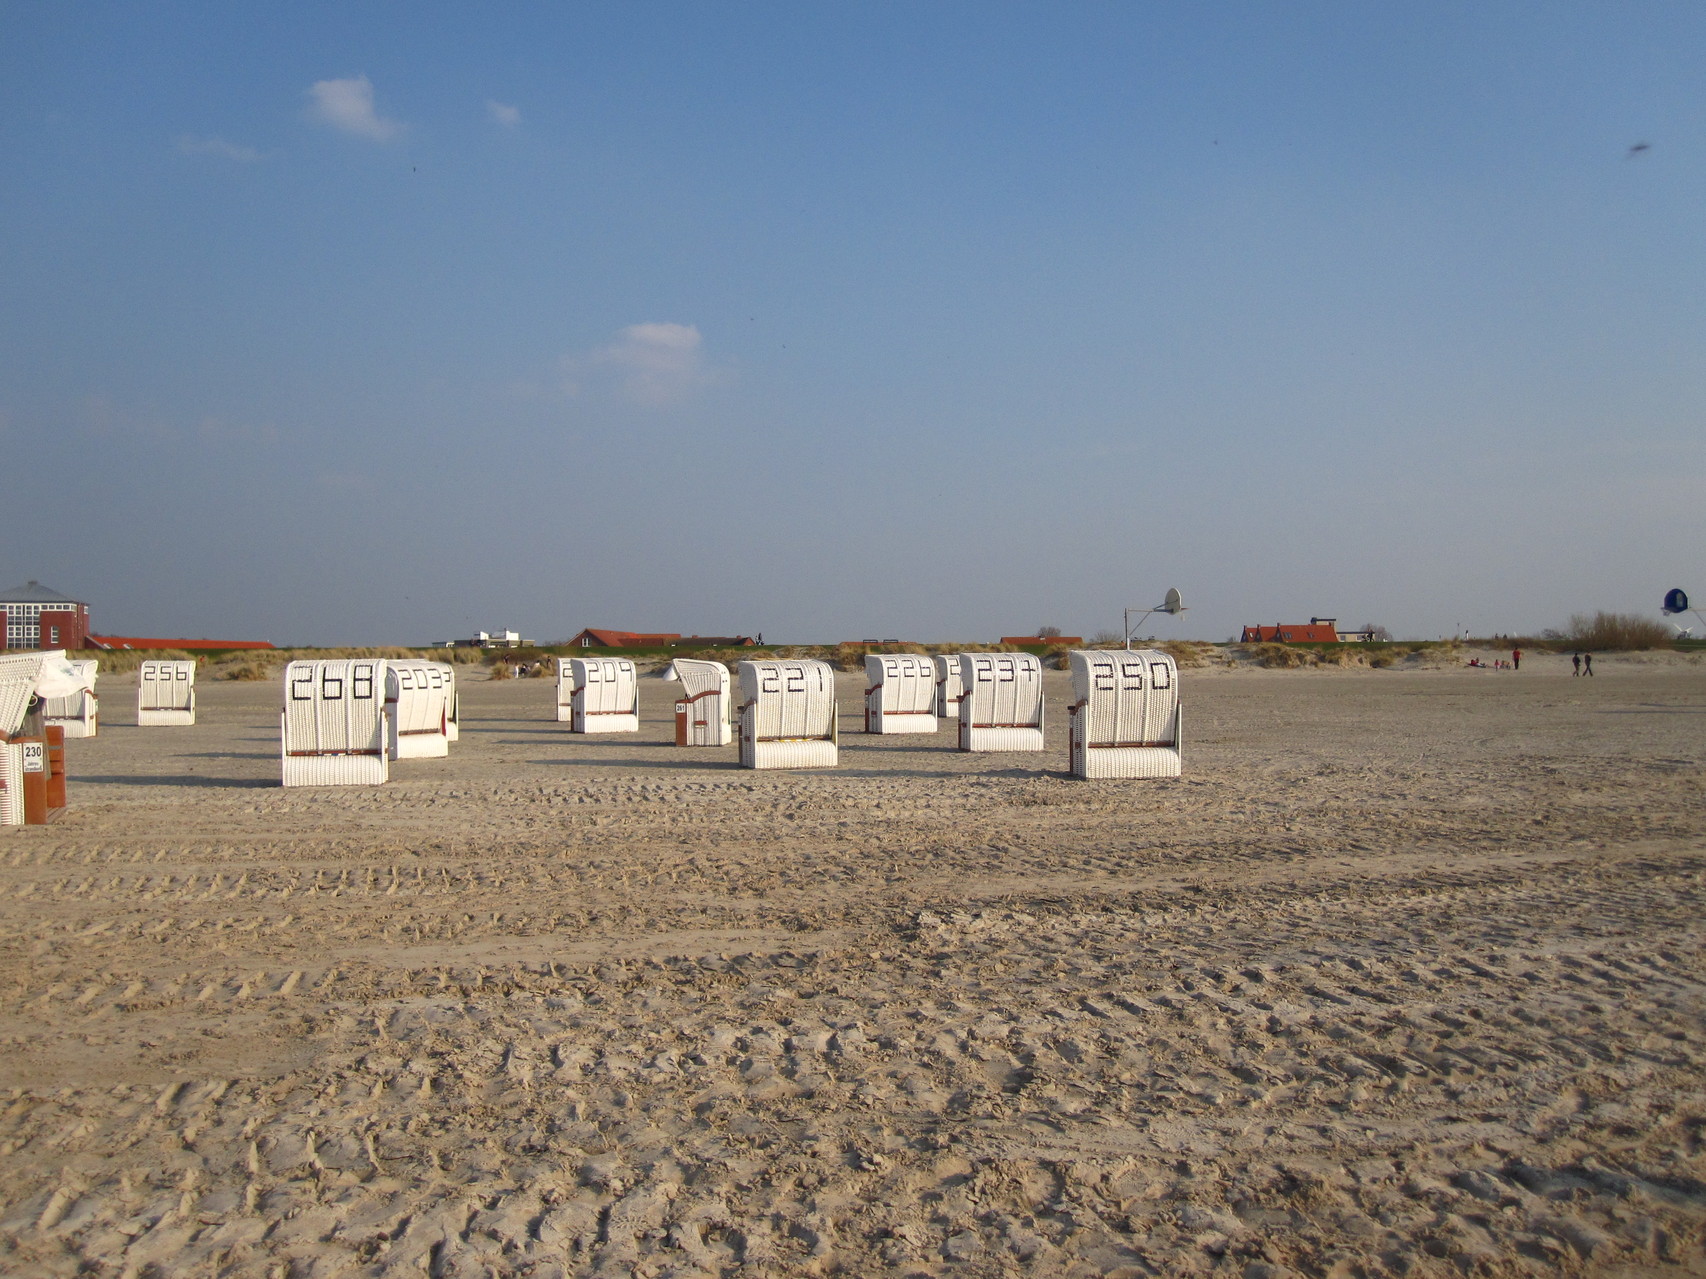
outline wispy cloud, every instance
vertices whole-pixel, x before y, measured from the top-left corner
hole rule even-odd
[[[585,355],[572,356],[563,361],[562,391],[568,395],[578,394],[586,383],[607,382],[615,395],[641,407],[667,408],[681,405],[702,389],[725,381],[724,375],[706,361],[702,337],[696,326],[667,322],[652,322],[623,327],[614,340]]]
[[[252,163],[262,158],[260,152],[254,148],[232,143],[216,136],[203,138],[183,133],[176,140],[176,149],[186,155],[207,155],[239,162]]]
[[[514,127],[519,125],[522,117],[519,108],[515,106],[488,99],[485,104],[486,109],[489,119],[498,124],[508,127]]]
[[[380,116],[375,109],[373,85],[366,75],[354,78],[324,80],[314,83],[307,92],[310,102],[308,113],[310,119],[371,140],[386,141],[400,133],[404,127],[400,122]]]

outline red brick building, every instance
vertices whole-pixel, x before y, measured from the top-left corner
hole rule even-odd
[[[33,581],[0,594],[0,649],[11,650],[61,649],[88,648],[89,606]]]

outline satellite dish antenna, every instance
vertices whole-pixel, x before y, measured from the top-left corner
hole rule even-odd
[[[1186,611],[1180,591],[1175,587],[1170,587],[1166,592],[1162,603],[1143,611],[1138,623],[1139,628],[1153,613],[1163,613],[1175,616]],[[1124,612],[1124,645],[1129,651],[1134,628],[1131,622],[1131,615],[1135,610],[1128,607]]]

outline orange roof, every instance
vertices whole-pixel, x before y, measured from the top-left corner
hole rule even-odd
[[[656,647],[665,646],[679,640],[681,635],[673,633],[637,633],[587,628],[575,636],[571,643],[578,646],[619,647]]]
[[[1082,637],[1064,636],[1021,636],[1017,637],[1002,637],[999,643],[1016,646],[1077,646],[1083,643]]]
[[[276,646],[266,641],[242,641],[199,639],[177,639],[111,636],[90,634],[88,638],[92,646],[109,649],[271,649]]]
[[[1272,626],[1246,626],[1243,630],[1241,642],[1336,642],[1338,637],[1334,625],[1330,623],[1311,623],[1307,624],[1280,624]]]

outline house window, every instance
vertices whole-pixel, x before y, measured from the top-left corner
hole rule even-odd
[[[41,604],[14,604],[6,608],[6,646],[12,649],[36,649],[40,642],[40,616],[42,609]]]
[[[57,626],[49,626],[49,647],[58,647],[60,643],[60,628]]]

